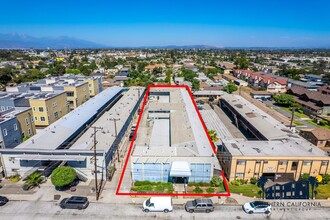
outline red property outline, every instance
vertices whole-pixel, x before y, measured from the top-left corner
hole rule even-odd
[[[116,195],[137,196],[230,196],[230,193],[226,179],[222,170],[221,173],[223,179],[226,192],[226,193],[201,194],[190,193],[171,193],[173,194],[165,193],[141,193],[135,192],[137,193],[129,192],[130,193],[123,192],[119,192],[124,176],[127,166],[133,147],[136,136],[139,126],[144,110],[149,94],[150,89],[153,88],[184,88],[187,90],[193,104],[207,136],[211,147],[214,153],[215,154],[216,154],[216,150],[214,145],[207,131],[207,130],[206,126],[198,109],[196,103],[194,99],[191,91],[189,87],[185,85],[149,85],[145,94],[143,101],[142,107],[140,112],[139,115],[135,130],[126,158],[125,162],[116,191]]]

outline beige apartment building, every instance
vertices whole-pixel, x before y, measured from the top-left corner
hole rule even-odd
[[[34,117],[33,115],[32,108],[26,107],[22,107],[20,108],[16,107],[14,112],[17,119],[18,120],[21,131],[22,137],[23,139],[25,136],[29,136],[30,137],[36,134],[36,129],[34,121]]]
[[[68,113],[69,109],[67,102],[67,94],[66,92],[62,92],[60,93],[40,93],[29,99],[30,106],[32,107],[33,116],[34,116],[35,125],[38,127],[45,127],[51,124],[63,116]]]
[[[90,97],[94,97],[96,95],[100,92],[99,90],[100,86],[99,83],[103,81],[99,80],[97,79],[99,78],[87,78],[83,80],[85,81],[83,82],[87,82],[88,84],[88,86]]]
[[[67,100],[69,107],[70,110],[72,110],[76,108],[85,102],[89,99],[90,99],[89,84],[90,83],[84,82],[80,83],[76,83],[64,86],[64,91],[66,92],[67,96]]]
[[[306,173],[312,176],[315,176],[321,174],[330,174],[330,157],[323,151],[310,144],[305,141],[273,141],[269,142],[265,141],[252,141],[232,140],[230,141],[225,141],[219,149],[218,157],[222,167],[226,174],[229,181],[236,179],[249,179],[253,177],[258,178],[262,176],[265,176],[276,181],[292,179],[297,180],[301,177],[301,175]]]

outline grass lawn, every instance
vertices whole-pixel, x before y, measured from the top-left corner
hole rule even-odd
[[[235,193],[238,194],[242,193],[244,196],[253,197],[255,196],[258,197],[258,191],[262,189],[255,184],[246,184],[238,186],[230,184],[229,185],[229,189],[231,193]]]
[[[319,185],[316,189],[317,192],[316,199],[326,199],[330,198],[330,184],[327,184],[323,185]]]
[[[317,127],[322,127],[330,130],[330,126],[329,125],[321,126],[313,121],[311,120],[307,120],[307,122]]]
[[[300,126],[304,125],[304,124],[296,120],[293,120],[293,123],[298,126]]]
[[[300,118],[311,118],[309,116],[303,113],[298,113],[300,112],[295,111],[294,115]],[[292,110],[290,108],[286,107],[280,107],[280,108],[289,113],[292,113]]]

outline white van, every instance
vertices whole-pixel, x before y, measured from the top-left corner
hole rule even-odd
[[[172,198],[170,197],[150,197],[150,198],[144,201],[143,204],[143,210],[144,212],[155,211],[162,211],[166,213],[173,210]]]

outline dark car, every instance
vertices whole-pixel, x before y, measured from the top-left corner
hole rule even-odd
[[[0,196],[0,206],[3,206],[4,205],[9,201],[8,198],[4,197],[5,196]]]
[[[129,137],[129,141],[132,141],[134,136],[134,132],[136,131],[131,131]],[[135,136],[135,138],[134,141],[136,138]]]
[[[208,213],[214,211],[214,208],[213,203],[211,199],[196,199],[192,201],[188,201],[185,206],[186,211],[191,213],[196,212],[204,212]]]
[[[89,203],[88,199],[87,197],[73,196],[72,197],[63,199],[60,203],[60,207],[63,209],[86,209],[88,207]]]

